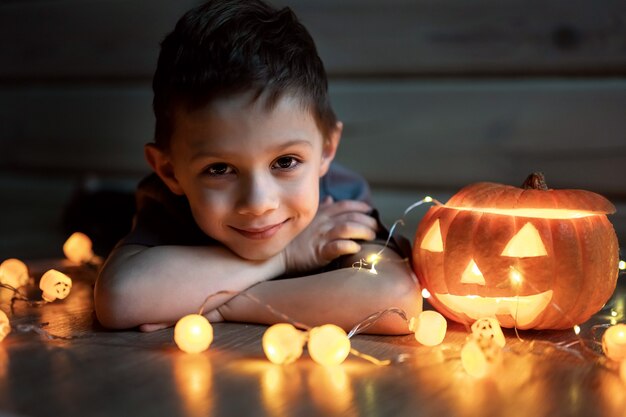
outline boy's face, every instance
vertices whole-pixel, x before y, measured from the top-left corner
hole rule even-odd
[[[174,193],[187,196],[195,222],[205,234],[221,242],[242,258],[254,260],[263,260],[279,253],[311,222],[317,211],[319,200],[319,177],[325,174],[334,155],[341,131],[340,123],[331,138],[324,140],[310,111],[303,109],[297,100],[289,96],[282,97],[272,110],[265,109],[261,99],[251,103],[249,93],[215,101],[205,108],[190,113],[179,111],[176,115],[170,151],[166,153],[148,145],[146,149],[148,159],[155,170]]]

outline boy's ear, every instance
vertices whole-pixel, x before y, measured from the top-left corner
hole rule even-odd
[[[147,161],[154,171],[174,194],[180,195],[184,194],[183,190],[178,181],[175,175],[173,166],[169,154],[165,152],[152,143],[144,145],[144,154]]]
[[[320,171],[320,177],[326,174],[329,168],[331,163],[335,156],[341,138],[343,127],[343,122],[338,121],[329,136],[324,141],[322,153],[322,157]]]

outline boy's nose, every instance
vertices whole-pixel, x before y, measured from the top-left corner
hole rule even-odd
[[[278,191],[275,184],[272,181],[261,176],[256,176],[246,180],[242,186],[241,193],[237,209],[240,214],[256,215],[260,215],[277,208],[279,204]]]

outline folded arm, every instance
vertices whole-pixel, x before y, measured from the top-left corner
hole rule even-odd
[[[221,306],[219,310],[225,320],[270,324],[287,321],[271,312],[268,305],[292,319],[310,326],[332,323],[348,330],[371,314],[392,307],[397,307],[405,311],[408,317],[416,316],[422,310],[422,298],[414,276],[407,262],[391,250],[384,251],[381,260],[376,265],[377,274],[370,273],[369,268],[357,269],[350,266],[352,262],[378,251],[383,247],[373,244],[363,244],[360,252],[347,262],[349,267],[319,274],[284,280],[260,282]],[[407,324],[397,314],[388,314],[366,331],[370,333],[393,334],[405,334],[409,332]],[[258,299],[259,303],[250,298],[246,294]]]

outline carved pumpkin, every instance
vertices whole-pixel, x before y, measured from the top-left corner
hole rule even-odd
[[[420,282],[431,294],[430,303],[450,319],[469,324],[482,317],[494,317],[505,327],[548,329],[568,328],[587,320],[605,304],[615,289],[618,273],[618,243],[614,230],[606,215],[615,212],[615,207],[601,195],[582,190],[548,190],[541,174],[532,174],[521,188],[493,183],[477,183],[463,188],[445,204],[431,207],[418,226],[414,242],[413,265]]]

